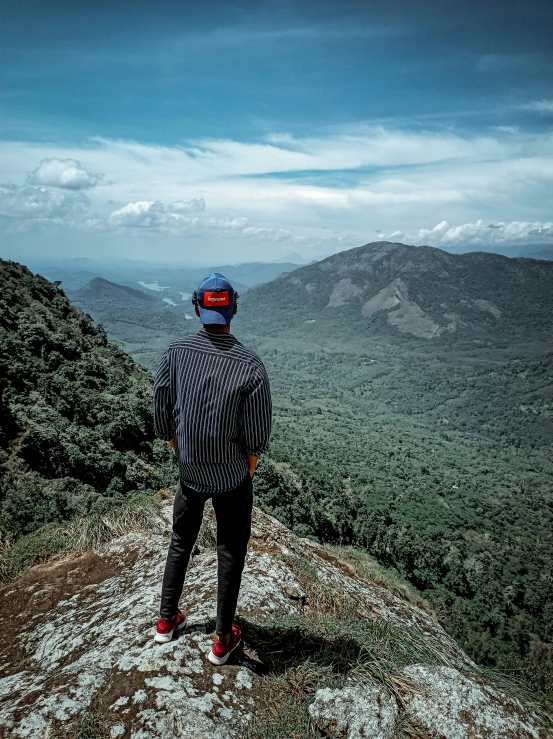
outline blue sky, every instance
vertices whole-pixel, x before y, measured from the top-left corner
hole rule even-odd
[[[199,260],[198,252],[209,259],[270,259],[295,250],[309,257],[385,238],[456,248],[499,248],[510,243],[524,249],[553,242],[551,195],[553,191],[553,4],[549,0],[468,2],[404,0],[295,3],[213,2],[25,2],[5,7],[0,36],[0,249],[5,255],[90,255]]]

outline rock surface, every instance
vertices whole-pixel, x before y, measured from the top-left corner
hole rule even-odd
[[[401,278],[397,278],[368,300],[362,307],[362,315],[368,318],[381,311],[386,311],[388,322],[396,327],[402,332],[425,338],[432,338],[441,334],[444,328],[438,324],[416,303],[410,299],[407,286]]]
[[[402,670],[413,689],[403,695],[403,721],[409,721],[419,732],[416,736],[451,739],[541,739],[552,736],[550,732],[537,726],[519,701],[509,698],[477,677],[464,675],[454,668],[414,665]],[[315,727],[341,739],[390,739],[396,736],[396,720],[399,715],[399,708],[395,698],[382,687],[376,685],[354,685],[335,690],[327,689],[318,690],[309,709]]]
[[[2,589],[0,600],[2,643],[0,647],[0,733],[2,737],[50,739],[89,710],[105,717],[111,737],[142,739],[227,739],[243,737],[266,679],[253,668],[259,664],[255,643],[246,642],[244,654],[222,668],[207,662],[216,607],[216,557],[207,535],[200,542],[200,553],[192,558],[181,604],[188,616],[188,627],[170,643],[160,646],[153,642],[165,556],[170,528],[170,506],[162,507],[159,531],[148,534],[131,533],[112,541],[100,551],[38,566]],[[316,545],[296,537],[274,519],[256,510],[239,604],[239,617],[256,625],[283,614],[309,614],[310,604],[291,561],[298,557],[312,569],[318,579],[364,606],[360,618],[383,619],[443,645],[459,664],[471,669],[470,661],[430,615],[364,579]],[[426,726],[431,737],[548,737],[536,718],[487,685],[472,683],[456,670],[415,665],[406,669],[406,677],[422,687],[413,693],[409,709]],[[346,692],[319,691],[311,708],[313,720],[322,724],[331,721],[347,737],[389,736],[399,711],[395,698],[379,685],[369,683]],[[506,733],[488,733],[504,726]]]
[[[327,307],[338,307],[355,298],[360,297],[363,293],[362,289],[352,283],[351,279],[345,278],[338,282],[330,296]]]
[[[325,688],[317,691],[314,701],[309,708],[309,712],[316,727],[333,735],[338,734],[349,739],[389,739],[394,736],[398,707],[396,701],[383,687],[376,685],[356,685],[337,690]]]
[[[414,665],[404,669],[405,675],[421,686],[422,692],[413,694],[407,705],[408,713],[433,736],[443,736],[449,739],[538,739],[552,734],[533,726],[520,702],[509,698],[477,677],[463,675],[457,670],[446,667],[431,667],[419,665]]]

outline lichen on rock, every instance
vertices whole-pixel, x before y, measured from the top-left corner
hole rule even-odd
[[[327,732],[332,731],[332,736],[340,735],[347,739],[389,739],[394,736],[398,708],[396,700],[381,686],[374,684],[349,686],[342,689],[321,689],[316,692],[314,701],[308,709],[316,728]]]
[[[86,714],[99,716],[110,736],[149,739],[241,739],[260,716],[259,706],[288,668],[277,658],[287,650],[287,663],[300,669],[308,644],[301,642],[307,623],[313,654],[324,655],[322,670],[336,677],[347,669],[328,662],[328,655],[358,648],[353,636],[341,635],[336,630],[342,612],[361,626],[357,633],[371,635],[384,646],[390,634],[402,635],[397,646],[405,670],[386,682],[373,679],[385,666],[366,665],[365,673],[339,689],[322,684],[305,693],[313,723],[341,731],[345,737],[387,737],[397,721],[407,712],[434,736],[449,739],[508,737],[543,739],[549,735],[532,712],[480,679],[465,677],[475,667],[431,615],[364,578],[315,543],[296,536],[271,517],[256,509],[237,614],[245,628],[245,649],[222,668],[211,665],[206,658],[211,645],[216,605],[216,559],[211,536],[204,536],[189,566],[181,606],[188,615],[188,627],[169,643],[157,646],[153,640],[171,519],[169,504],[161,509],[161,526],[148,534],[136,532],[114,539],[98,551],[36,566],[2,589],[0,600],[3,639],[0,645],[0,735],[16,739],[47,739],[63,735]],[[263,659],[280,668],[280,675],[263,675]],[[271,639],[271,654],[257,654],[263,643],[255,634]],[[443,652],[454,667],[437,666],[435,655]],[[295,632],[299,647],[297,661],[288,641]],[[393,692],[394,679],[408,687],[400,697]],[[333,628],[324,632],[325,617]],[[206,527],[214,525],[209,512]]]
[[[413,692],[407,704],[407,712],[433,736],[451,739],[545,739],[553,736],[552,732],[537,725],[520,701],[509,697],[477,676],[462,674],[459,670],[444,666],[413,665],[404,669],[405,676],[421,688],[421,692]]]

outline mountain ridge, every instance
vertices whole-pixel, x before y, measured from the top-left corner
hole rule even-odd
[[[157,299],[152,295],[138,289],[116,283],[99,276],[95,276],[79,289],[65,291],[73,304],[82,305],[85,307],[94,306],[103,309],[110,303],[119,303],[122,294],[132,300],[158,307],[159,301],[159,296]]]
[[[389,333],[431,340],[447,340],[453,337],[490,341],[516,334],[521,341],[529,327],[545,341],[553,327],[553,298],[550,286],[553,281],[553,261],[513,258],[485,252],[475,252],[457,255],[429,246],[413,246],[391,242],[373,242],[329,257],[315,264],[297,268],[293,273],[280,276],[260,290],[254,287],[245,297],[244,306],[251,309],[255,326],[264,329],[267,325],[264,315],[283,317],[288,306],[288,322],[297,329],[301,322],[294,318],[303,312],[303,322],[310,321],[314,331],[319,323],[327,330],[335,331],[339,323],[331,313],[332,308],[340,318],[347,309],[349,324],[369,335]],[[403,288],[397,293],[398,279],[402,281]],[[374,305],[365,307],[371,299]]]

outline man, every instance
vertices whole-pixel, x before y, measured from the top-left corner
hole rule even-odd
[[[213,664],[222,665],[241,642],[241,628],[233,622],[250,533],[253,501],[253,477],[258,457],[268,448],[271,426],[271,400],[269,382],[263,363],[254,352],[244,347],[230,332],[230,323],[237,310],[237,295],[226,278],[218,273],[212,273],[201,284],[193,297],[196,313],[204,325],[197,334],[174,341],[162,357],[154,382],[154,420],[156,434],[170,443],[178,460],[180,480],[174,503],[172,532],[163,581],[160,614],[154,641],[161,643],[170,641],[175,631],[184,627],[187,619],[178,608],[187,566],[202,522],[204,503],[211,497],[216,516],[218,571],[216,638],[208,658]]]

